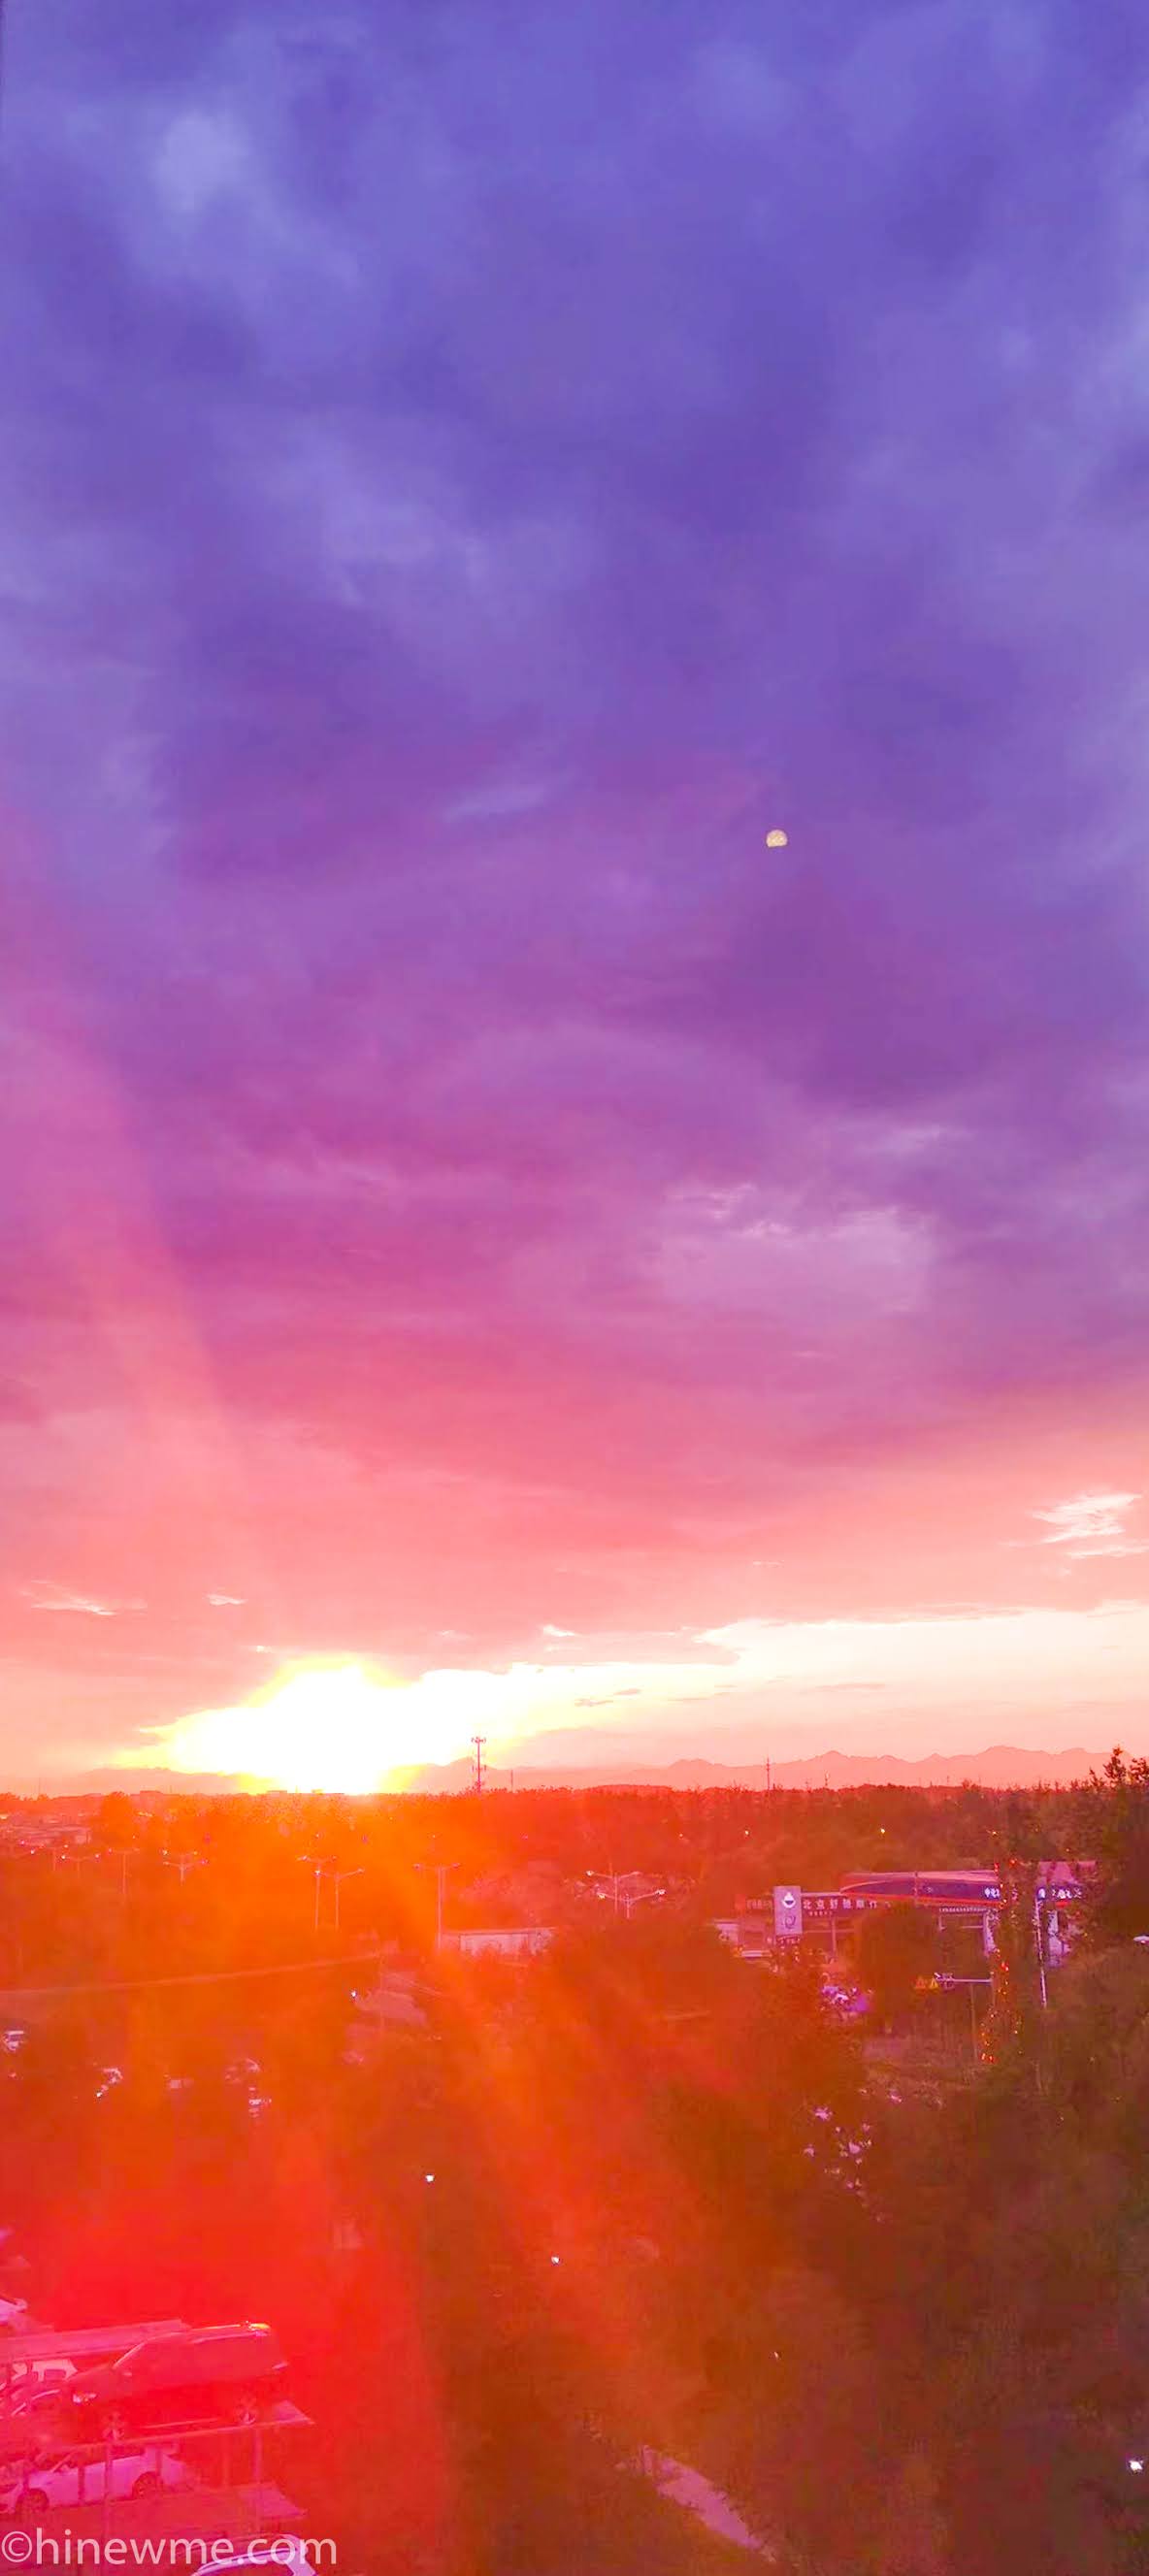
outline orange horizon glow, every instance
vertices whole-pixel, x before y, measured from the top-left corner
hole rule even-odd
[[[850,1692],[865,1693],[874,1752],[897,1751],[909,1725],[929,1729],[929,1751],[956,1754],[961,1710],[985,1709],[983,1743],[1007,1740],[1057,1752],[1054,1706],[1085,1709],[1090,1689],[1103,1684],[1110,1718],[1123,1728],[1139,1716],[1149,1655],[1149,1606],[1117,1596],[1094,1605],[961,1611],[916,1618],[786,1621],[753,1618],[695,1632],[664,1660],[523,1661],[500,1669],[443,1667],[406,1677],[366,1658],[316,1658],[290,1663],[246,1703],[198,1711],[118,1745],[109,1758],[121,1770],[151,1765],[182,1777],[218,1776],[244,1787],[363,1794],[409,1785],[420,1772],[466,1759],[474,1734],[482,1733],[494,1764],[577,1735],[592,1760],[597,1739],[681,1750],[686,1713],[707,1700],[715,1723],[738,1730],[769,1727],[773,1738],[857,1721]],[[1065,1530],[1055,1525],[1045,1543],[1064,1553]],[[1087,1523],[1083,1545],[1106,1545]]]

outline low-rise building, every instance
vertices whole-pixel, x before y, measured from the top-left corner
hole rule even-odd
[[[470,1957],[486,1955],[513,1958],[536,1955],[545,1950],[554,1938],[553,1927],[517,1926],[502,1928],[473,1928],[443,1932],[440,1946],[443,1951]]]

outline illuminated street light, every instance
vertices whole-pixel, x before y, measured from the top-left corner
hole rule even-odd
[[[347,1878],[364,1874],[363,1866],[340,1871],[334,1862],[326,1859],[317,1859],[312,1855],[298,1855],[301,1864],[309,1867],[313,1870],[315,1889],[313,1928],[317,1935],[320,1928],[322,1884],[325,1878],[331,1877],[334,1887],[334,1928],[338,1931],[340,1920],[340,1891],[342,1882]]]

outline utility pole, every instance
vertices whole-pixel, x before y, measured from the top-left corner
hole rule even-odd
[[[481,1795],[484,1787],[484,1771],[483,1748],[487,1739],[481,1734],[476,1734],[471,1740],[474,1750],[473,1775],[473,1786],[475,1795]]]
[[[454,1862],[428,1862],[413,1864],[417,1872],[434,1874],[437,1885],[436,1910],[436,1950],[441,1949],[443,1940],[444,1897],[445,1881],[450,1872],[461,1864]]]

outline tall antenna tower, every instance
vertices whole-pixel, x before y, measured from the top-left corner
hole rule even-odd
[[[473,1768],[473,1787],[475,1795],[481,1795],[484,1787],[485,1771],[483,1756],[483,1749],[487,1739],[481,1734],[476,1734],[471,1740],[474,1749]]]

